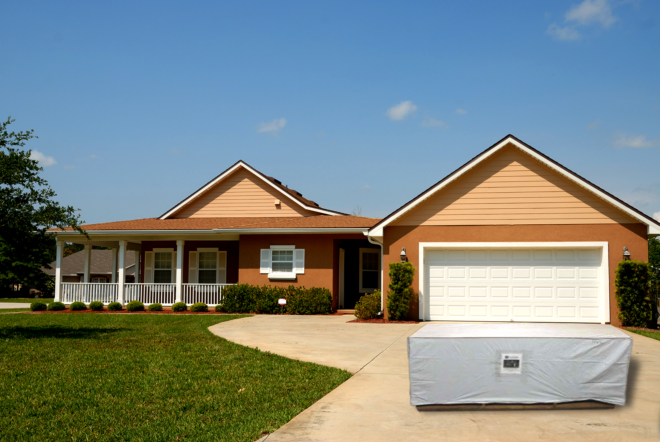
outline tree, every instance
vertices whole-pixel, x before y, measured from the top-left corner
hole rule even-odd
[[[656,237],[648,239],[649,247],[648,253],[649,255],[650,291],[651,299],[653,303],[653,309],[652,328],[658,328],[658,318],[659,314],[658,310],[658,306],[660,299],[660,242]]]
[[[389,276],[390,280],[387,302],[387,312],[389,320],[404,320],[407,316],[411,300],[414,296],[414,292],[411,286],[414,280],[415,268],[410,262],[398,263],[389,263]]]
[[[652,318],[652,302],[649,291],[650,285],[650,265],[646,262],[627,260],[619,262],[615,275],[616,275],[615,282],[616,290],[615,295],[619,311],[618,317],[623,326],[640,327],[647,328]]]
[[[12,284],[18,284],[46,289],[53,284],[51,278],[40,270],[42,266],[50,269],[49,265],[55,258],[55,236],[47,229],[71,227],[83,234],[87,235],[79,226],[82,222],[72,206],[62,206],[54,200],[56,194],[39,174],[43,170],[31,156],[31,151],[22,149],[26,141],[35,138],[33,130],[22,132],[9,132],[8,126],[15,121],[8,117],[6,122],[0,123],[0,290]]]

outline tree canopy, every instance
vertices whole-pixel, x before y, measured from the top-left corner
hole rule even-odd
[[[43,289],[49,286],[50,278],[41,271],[41,267],[49,268],[49,264],[55,259],[55,236],[47,229],[72,227],[81,233],[86,233],[78,226],[82,223],[76,209],[70,206],[63,206],[54,200],[56,193],[40,175],[43,169],[36,160],[31,158],[31,150],[24,150],[25,142],[36,137],[33,130],[14,132],[9,132],[9,125],[15,121],[10,118],[0,124],[0,289],[12,284],[33,285]]]

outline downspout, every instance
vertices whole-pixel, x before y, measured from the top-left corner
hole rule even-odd
[[[384,281],[383,264],[384,266],[383,259],[383,243],[379,242],[368,235],[368,233],[365,233],[369,242],[372,244],[380,246],[380,261],[381,265],[380,274],[381,298],[381,311],[380,313],[384,315],[384,286],[383,288]]]

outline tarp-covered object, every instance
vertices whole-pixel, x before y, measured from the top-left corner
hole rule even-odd
[[[506,403],[555,403],[593,400],[618,405],[625,405],[628,370],[633,339],[620,330],[610,325],[584,324],[428,324],[408,338],[411,405]]]

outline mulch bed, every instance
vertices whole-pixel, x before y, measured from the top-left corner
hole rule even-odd
[[[370,319],[366,320],[360,319],[356,319],[348,322],[351,323],[368,323],[389,324],[417,324],[421,321],[390,321],[380,318],[382,319]]]
[[[88,310],[72,311],[68,310],[52,311],[44,311],[30,312],[37,314],[77,314],[81,313],[108,314],[183,314],[206,315],[210,314],[217,315],[225,315],[230,313],[224,313],[211,311],[207,312],[192,312],[188,311],[178,312],[174,312],[170,309],[163,309],[163,311],[142,311],[130,312],[126,310],[116,311],[110,311],[106,310],[100,311],[95,311],[87,309]]]

